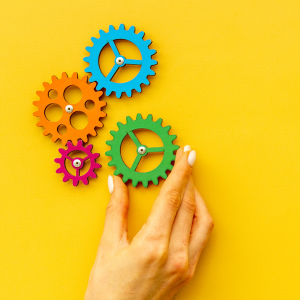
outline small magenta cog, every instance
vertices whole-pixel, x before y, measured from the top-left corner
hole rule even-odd
[[[119,29],[115,29],[112,25],[109,26],[109,30],[107,33],[100,29],[100,39],[94,38],[91,39],[94,45],[91,47],[86,47],[86,49],[90,54],[90,56],[84,58],[85,62],[89,63],[89,67],[84,70],[92,74],[89,80],[91,82],[97,82],[96,90],[106,89],[106,95],[108,96],[115,91],[117,99],[121,97],[124,91],[128,97],[132,97],[132,90],[136,90],[137,92],[141,92],[141,84],[149,85],[150,83],[146,76],[155,75],[155,73],[151,68],[151,66],[156,65],[157,61],[151,58],[157,51],[153,49],[148,49],[152,41],[150,40],[143,40],[144,32],[135,33],[135,27],[131,26],[129,30],[125,29],[124,24],[120,24]],[[123,83],[118,83],[111,81],[118,69],[126,65],[141,65],[141,69],[135,78],[130,81]],[[128,59],[121,55],[115,44],[115,40],[126,40],[132,42],[140,51],[142,58],[141,60]],[[100,53],[107,44],[109,44],[115,56],[115,63],[109,74],[105,77],[101,71],[99,65],[99,61]]]
[[[91,144],[86,147],[83,146],[82,140],[78,140],[76,147],[69,141],[68,141],[66,150],[61,148],[60,147],[59,151],[62,156],[59,158],[55,159],[56,164],[57,163],[61,165],[56,171],[56,173],[64,173],[63,182],[67,182],[71,178],[73,182],[73,186],[77,186],[80,180],[87,186],[89,182],[89,177],[94,178],[98,178],[95,172],[95,169],[101,168],[101,164],[96,163],[96,159],[101,155],[98,153],[92,153],[91,151],[93,147]],[[66,160],[71,160],[72,166],[76,171],[76,176],[69,173],[65,165]],[[83,158],[78,157],[72,158],[68,155],[74,151],[80,151],[85,153],[87,155]],[[88,171],[84,175],[80,175],[80,170],[83,168],[84,164],[88,160],[90,160],[90,167]]]

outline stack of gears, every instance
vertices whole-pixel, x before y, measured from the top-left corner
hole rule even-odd
[[[52,135],[52,141],[56,142],[59,138],[67,149],[59,149],[61,157],[54,160],[60,165],[56,172],[64,174],[63,181],[65,182],[71,179],[76,187],[81,180],[86,186],[89,182],[89,178],[97,178],[95,171],[102,166],[95,161],[101,155],[92,151],[93,145],[84,146],[88,141],[89,135],[97,136],[96,128],[101,128],[104,124],[99,120],[107,115],[101,109],[107,104],[99,99],[103,95],[102,88],[108,97],[114,91],[117,98],[121,98],[124,92],[130,98],[133,90],[141,92],[141,84],[150,85],[147,77],[156,73],[150,67],[158,63],[151,57],[157,52],[149,47],[152,40],[144,40],[144,31],[136,34],[133,26],[127,31],[122,23],[117,30],[111,24],[107,33],[100,29],[100,38],[92,38],[93,46],[85,49],[91,54],[83,60],[90,65],[84,70],[91,74],[91,78],[85,76],[80,80],[75,72],[70,78],[63,72],[61,80],[52,75],[52,83],[43,83],[45,90],[36,92],[41,99],[32,103],[39,109],[33,114],[40,119],[36,126],[45,128],[43,135]],[[110,132],[113,138],[105,143],[112,148],[105,153],[112,158],[108,165],[116,167],[114,175],[121,175],[124,182],[131,180],[134,187],[140,182],[146,188],[151,180],[157,186],[159,177],[166,179],[168,170],[172,171],[172,163],[175,159],[174,152],[180,147],[172,143],[177,137],[169,134],[170,126],[162,127],[162,118],[154,122],[151,114],[144,120],[140,113],[134,121],[130,116],[126,117],[127,124],[117,123],[119,130]],[[149,172],[142,173],[135,171],[142,157],[155,152],[163,152],[163,158],[159,166]],[[134,132],[138,128],[152,131],[160,137],[163,143],[163,147],[148,147],[140,143]],[[126,40],[132,43],[140,50],[142,60],[128,59],[121,55],[115,43],[116,40]],[[128,167],[124,162],[121,155],[121,145],[127,134],[135,144],[137,154],[132,166]],[[123,83],[117,83],[112,80],[117,71],[125,65],[141,65],[140,71],[131,81]],[[100,69],[99,60],[102,49],[109,44],[115,56],[114,65],[108,75],[104,76]],[[80,101],[75,104],[69,104],[65,98],[65,90],[71,86],[76,86],[81,90],[82,96]],[[74,128],[71,123],[71,116],[77,112],[84,112],[88,118],[88,125],[83,129],[79,130]],[[58,105],[63,109],[63,114],[59,121],[53,122],[46,118],[46,108],[52,104]],[[71,174],[67,169],[66,164],[68,159],[75,170]],[[83,174],[82,169],[87,161],[90,161],[88,171]],[[93,109],[88,109],[86,103],[90,101],[94,101]],[[84,158],[78,156],[73,158],[71,153],[84,153]],[[58,130],[61,125],[66,127],[66,132],[62,134]],[[58,92],[56,98],[50,97],[51,90]]]

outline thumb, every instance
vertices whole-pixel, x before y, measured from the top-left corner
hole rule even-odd
[[[120,243],[121,239],[127,242],[127,235],[128,225],[127,220],[129,205],[129,201],[128,190],[122,179],[116,176],[113,177],[109,175],[108,180],[108,187],[111,194],[111,197],[106,209],[106,215],[104,229],[102,237],[105,241],[115,245]]]

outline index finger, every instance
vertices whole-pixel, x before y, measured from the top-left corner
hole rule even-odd
[[[147,225],[149,225],[151,230],[158,236],[169,239],[175,217],[179,208],[189,179],[192,171],[192,164],[191,155],[195,160],[196,151],[186,151],[178,158],[172,171],[162,187],[160,193],[155,201],[147,221]]]

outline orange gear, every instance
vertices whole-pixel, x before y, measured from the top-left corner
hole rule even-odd
[[[38,128],[42,126],[45,128],[43,134],[46,135],[52,134],[52,141],[55,142],[59,139],[61,139],[63,145],[65,145],[69,139],[75,145],[80,138],[86,143],[88,140],[88,135],[96,136],[97,134],[94,128],[103,126],[99,119],[106,116],[105,112],[101,111],[101,108],[105,106],[106,102],[99,100],[103,93],[102,91],[95,91],[96,82],[88,83],[88,77],[84,76],[82,79],[78,79],[78,74],[74,72],[70,79],[64,71],[60,80],[56,76],[52,76],[52,83],[43,83],[45,90],[42,92],[38,90],[37,94],[41,99],[32,103],[39,108],[33,115],[40,118],[40,120],[37,124]],[[73,85],[79,87],[82,93],[82,98],[78,103],[70,105],[64,98],[64,92],[68,87]],[[45,117],[45,109],[51,104],[57,104],[63,109],[63,115],[59,121],[51,122]],[[73,113],[79,111],[85,113],[88,118],[88,124],[84,129],[80,130],[75,129],[71,124],[71,117]],[[86,102],[91,99],[94,102],[95,106],[90,110],[86,108]],[[50,90],[56,90],[58,95],[56,99],[50,99],[49,94]],[[67,129],[66,133],[62,134],[58,133],[58,127],[63,124]]]

